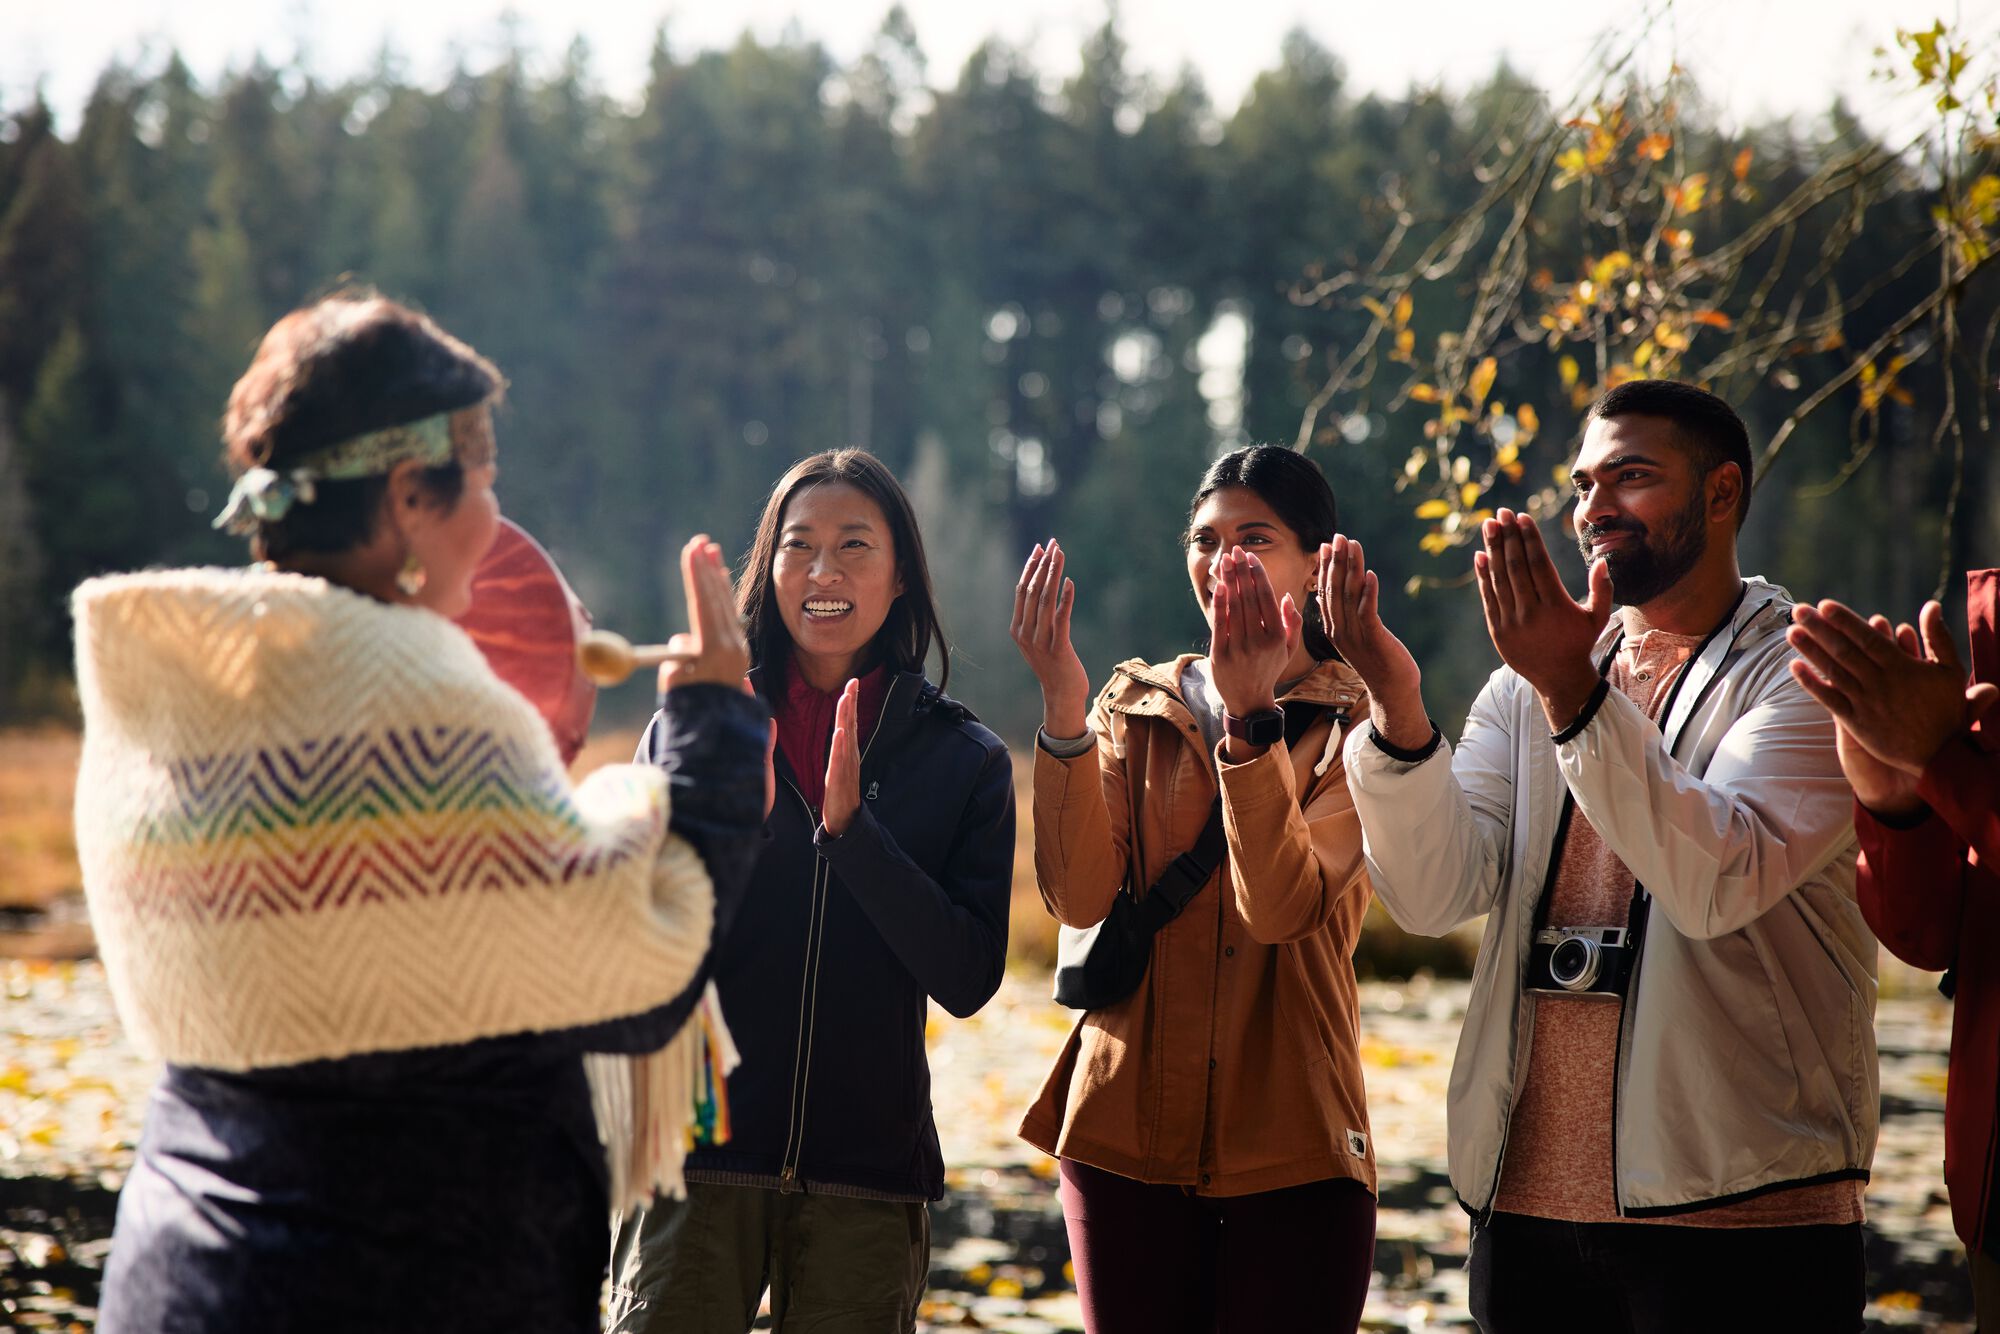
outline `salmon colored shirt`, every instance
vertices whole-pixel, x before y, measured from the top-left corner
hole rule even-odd
[[[1620,1222],[1613,1191],[1614,1086],[1622,1002],[1536,995],[1531,1047],[1509,1128],[1495,1208],[1499,1211],[1574,1222]],[[1578,809],[1572,813],[1547,917],[1549,927],[1626,926],[1635,878]],[[1862,1217],[1863,1182],[1845,1180],[1791,1189],[1709,1209],[1644,1220],[1665,1224],[1718,1227],[1761,1227],[1858,1222]],[[1654,630],[1621,648],[1609,673],[1611,683],[1654,718],[1671,694],[1672,682],[1700,646],[1701,638]]]

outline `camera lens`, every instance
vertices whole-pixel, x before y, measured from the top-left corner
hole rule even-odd
[[[1600,961],[1598,948],[1595,942],[1579,937],[1571,937],[1557,944],[1551,952],[1549,964],[1550,977],[1560,986],[1571,991],[1587,990],[1597,977]]]

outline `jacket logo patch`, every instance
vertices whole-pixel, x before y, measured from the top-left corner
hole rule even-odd
[[[1354,1156],[1365,1159],[1368,1155],[1368,1136],[1352,1129],[1345,1131],[1348,1151]]]

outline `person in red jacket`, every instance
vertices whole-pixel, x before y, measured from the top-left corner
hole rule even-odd
[[[1996,1142],[2000,1142],[2000,767],[2000,714],[1987,712],[2000,697],[1999,568],[1968,575],[1972,684],[1938,603],[1929,601],[1920,612],[1919,628],[1860,617],[1836,601],[1797,606],[1789,638],[1802,656],[1790,669],[1835,718],[1840,759],[1857,797],[1855,821],[1861,852],[1857,890],[1864,917],[1890,952],[1919,969],[1951,971],[1945,987],[1955,1000],[1946,1113],[1946,1175],[1956,1230],[1967,1249],[1980,1328],[2000,1329],[2000,1193],[1996,1185]]]

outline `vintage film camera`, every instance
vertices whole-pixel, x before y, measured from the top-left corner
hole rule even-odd
[[[1596,927],[1538,929],[1533,939],[1529,958],[1526,988],[1532,993],[1618,1000],[1625,995],[1635,955],[1632,933],[1624,928]]]

